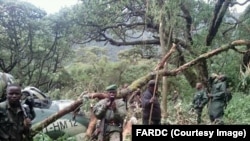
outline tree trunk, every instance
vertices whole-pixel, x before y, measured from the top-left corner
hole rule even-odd
[[[90,120],[86,133],[86,137],[89,139],[92,135],[94,131],[97,121],[97,119],[94,114],[92,110],[92,107],[91,110]]]
[[[167,83],[167,77],[166,76],[162,78],[162,86],[163,84],[162,89],[162,94],[161,92],[162,99],[161,103],[162,111],[162,117],[163,119],[167,118],[168,114],[168,109],[167,111],[168,108],[167,103],[168,103],[167,99],[168,93],[168,83],[167,85],[168,81]]]

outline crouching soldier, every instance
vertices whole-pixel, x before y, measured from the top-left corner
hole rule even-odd
[[[99,127],[97,128],[98,134],[98,141],[122,141],[122,129],[123,121],[126,115],[126,107],[125,102],[121,99],[114,99],[116,98],[117,90],[117,86],[115,85],[111,85],[106,88],[107,93],[108,91],[109,97],[101,100],[97,103],[95,104],[93,108],[93,112],[95,115],[100,121]]]

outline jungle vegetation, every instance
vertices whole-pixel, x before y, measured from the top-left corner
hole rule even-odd
[[[64,99],[77,98],[83,91],[96,92],[101,92],[110,84],[115,83],[120,86],[126,83],[130,84],[137,79],[153,71],[162,58],[168,53],[174,43],[177,47],[165,64],[163,69],[170,71],[175,70],[206,53],[211,52],[210,56],[200,59],[194,64],[182,69],[177,73],[160,77],[162,104],[166,120],[170,122],[186,124],[185,116],[177,115],[180,111],[185,112],[190,104],[196,82],[206,82],[211,73],[225,74],[229,77],[230,88],[233,93],[233,98],[226,110],[225,120],[231,124],[245,124],[250,123],[250,106],[248,102],[250,98],[249,92],[250,84],[250,69],[249,64],[250,50],[250,9],[249,5],[243,13],[235,13],[234,6],[249,4],[249,0],[240,3],[235,0],[190,0],[132,0],[83,0],[79,3],[71,7],[61,9],[58,13],[48,15],[44,10],[40,9],[29,3],[18,0],[0,0],[0,70],[13,75],[24,86],[34,86],[47,93],[52,99]],[[182,98],[181,105],[176,107],[169,100],[174,90],[178,90]],[[215,50],[226,47],[223,51],[217,52]],[[206,111],[203,118],[207,119]]]

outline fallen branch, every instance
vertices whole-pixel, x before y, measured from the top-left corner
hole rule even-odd
[[[176,44],[173,44],[171,48],[167,53],[162,59],[155,69],[154,68],[155,71],[159,69],[159,70],[163,68],[165,63],[169,58],[171,55],[176,49]]]

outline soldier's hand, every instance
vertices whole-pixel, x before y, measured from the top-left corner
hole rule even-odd
[[[152,97],[149,102],[152,103],[154,102],[155,98],[156,97]]]
[[[85,98],[89,98],[89,95],[84,95],[81,97]]]
[[[31,119],[29,118],[25,118],[23,124],[24,122],[24,127],[26,128],[30,128],[31,126]]]
[[[114,109],[116,109],[116,103],[114,102],[112,102],[111,108]]]
[[[106,105],[107,107],[111,107],[111,106],[114,102],[115,101],[108,100],[107,104]]]
[[[210,94],[207,94],[207,95],[209,98],[214,96],[211,95],[213,94],[208,93]]]
[[[111,101],[109,99],[106,104],[107,108],[108,107],[111,105]]]

